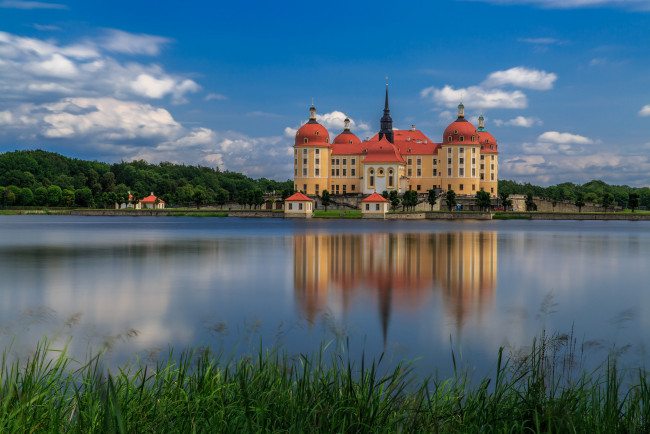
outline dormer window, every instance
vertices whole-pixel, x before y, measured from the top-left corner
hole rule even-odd
[[[474,142],[475,140],[475,136],[471,136],[471,141]]]
[[[408,150],[409,154],[411,152],[411,148],[409,148]]]
[[[489,143],[489,139],[486,139],[486,143]]]
[[[326,143],[329,143],[329,138],[326,138]]]
[[[353,144],[353,141],[351,140],[349,140],[349,144]]]
[[[308,143],[308,138],[304,138],[304,143]]]
[[[448,138],[448,142],[452,142],[452,137],[451,134]]]
[[[494,145],[490,145],[490,148],[493,150],[494,149]]]
[[[316,131],[315,134],[316,135],[318,136],[319,135],[319,131]]]
[[[366,153],[367,153],[367,148],[364,148],[363,152]]]
[[[454,134],[458,134],[458,130],[454,130]]]
[[[464,136],[460,136],[460,141],[463,142],[464,140]]]

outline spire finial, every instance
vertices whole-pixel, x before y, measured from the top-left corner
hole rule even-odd
[[[309,110],[310,114],[309,119],[309,123],[316,123],[316,110],[314,106],[313,97],[312,98],[312,104]]]

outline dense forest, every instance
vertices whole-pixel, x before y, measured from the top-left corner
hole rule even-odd
[[[534,185],[528,183],[520,184],[514,181],[500,180],[498,184],[499,194],[520,194],[527,195],[531,193],[534,196],[546,198],[559,201],[564,200],[575,201],[581,199],[585,202],[604,204],[617,204],[624,207],[628,205],[628,201],[631,195],[637,195],[638,201],[638,206],[645,208],[650,208],[650,188],[646,187],[637,188],[624,185],[609,185],[602,181],[598,180],[593,180],[581,185],[567,182],[547,187],[542,187]]]
[[[122,162],[113,164],[69,158],[59,154],[38,150],[8,152],[0,155],[0,206],[57,206],[110,207],[115,203],[126,203],[130,193],[136,200],[147,196],[152,192],[170,205],[182,206],[206,204],[222,205],[231,199],[254,206],[264,203],[263,193],[275,192],[285,197],[293,192],[292,180],[281,182],[264,178],[253,179],[237,172],[221,171],[217,168],[174,164],[167,162],[152,164],[142,161]],[[650,208],[650,187],[637,188],[626,186],[609,185],[602,181],[594,180],[584,184],[563,183],[547,187],[541,187],[527,183],[521,184],[514,181],[499,180],[499,194],[529,194],[554,200],[583,200],[588,202],[626,206],[631,193],[638,195],[640,207]]]
[[[239,200],[247,203],[261,198],[264,193],[275,192],[285,195],[292,193],[292,180],[281,182],[264,178],[253,179],[239,173],[219,170],[215,168],[174,164],[167,162],[151,164],[144,161],[122,162],[113,164],[69,158],[62,155],[41,150],[8,152],[0,155],[0,206],[58,206],[109,207],[116,202],[123,203],[128,200],[129,193],[138,200],[153,193],[169,204],[180,205],[215,203],[223,204],[229,200]]]

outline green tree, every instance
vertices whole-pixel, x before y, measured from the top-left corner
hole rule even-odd
[[[85,207],[91,207],[93,203],[93,194],[90,188],[84,187],[75,191],[75,200],[78,205]]]
[[[535,211],[537,210],[537,206],[534,201],[533,193],[534,192],[530,191],[526,194],[525,204],[526,208],[526,211]]]
[[[614,201],[614,197],[612,193],[607,192],[603,195],[601,203],[604,209],[606,210],[610,207],[611,207]]]
[[[509,199],[510,194],[506,191],[500,191],[499,196],[500,196],[501,204],[504,209],[506,211],[512,207],[512,201],[513,200]]]
[[[456,193],[452,190],[450,190],[446,192],[446,195],[445,200],[449,211],[452,211],[452,208],[456,206]]]
[[[576,196],[575,202],[574,202],[576,207],[577,206],[579,210],[580,213],[581,211],[582,207],[585,206],[585,202],[583,193],[582,192],[578,192]]]
[[[630,192],[628,196],[628,206],[632,211],[634,214],[635,209],[639,207],[639,194],[638,194],[634,192]]]
[[[410,209],[412,209],[417,205],[418,201],[417,192],[413,190],[408,190],[403,194],[402,198],[402,202],[403,208]]]
[[[400,200],[398,193],[396,190],[391,190],[389,194],[389,198],[390,204],[393,210],[393,211],[399,206]]]
[[[324,189],[321,194],[321,202],[325,209],[325,211],[327,211],[327,207],[331,204],[331,196],[328,190],[326,189]]]
[[[389,192],[386,190],[384,190],[381,194],[381,196],[385,198],[385,199],[389,199]]]
[[[437,201],[437,195],[435,190],[433,189],[429,189],[431,190],[428,190],[427,202],[428,202],[431,208],[431,211],[433,211],[433,208]]]
[[[488,192],[484,191],[478,191],[476,194],[476,204],[482,212],[486,210],[491,206],[491,202],[490,195]]]
[[[290,188],[286,188],[282,190],[281,195],[281,199],[283,202],[294,193],[294,191],[292,187]],[[328,191],[326,190],[325,190],[323,191]]]
[[[215,197],[216,204],[220,206],[221,208],[226,204],[229,199],[229,195],[228,191],[223,188],[218,188],[216,192]]]
[[[26,187],[21,190],[20,203],[23,205],[28,206],[33,204],[34,200],[34,195],[30,188]]]
[[[131,191],[130,192],[130,200],[129,200],[133,207],[135,209],[137,205],[142,198],[142,196],[140,192],[133,190]]]
[[[4,206],[5,202],[5,187],[1,186],[0,186],[0,206]]]
[[[58,206],[61,204],[63,196],[62,191],[60,187],[56,185],[51,185],[47,190],[47,203],[51,206]]]
[[[255,208],[259,208],[265,203],[264,194],[262,190],[258,188],[255,188],[252,192],[252,196],[251,201]]]
[[[64,189],[62,192],[62,196],[63,204],[68,207],[72,207],[75,203],[75,192],[72,190],[68,189]]]
[[[594,203],[598,202],[599,198],[596,192],[589,192],[585,194],[584,197],[585,202],[590,203]]]
[[[195,189],[194,188],[193,201],[196,203],[197,209],[206,202],[207,196],[205,189],[200,186]]]
[[[34,195],[34,203],[39,206],[43,206],[47,204],[48,198],[48,194],[47,189],[43,187],[40,187],[35,190]]]
[[[17,205],[19,203],[21,195],[21,189],[15,185],[11,185],[6,187],[4,196],[5,198],[5,204],[9,206]]]

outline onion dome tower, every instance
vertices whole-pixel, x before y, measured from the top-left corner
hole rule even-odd
[[[310,114],[308,122],[298,129],[296,133],[295,142],[295,146],[304,145],[322,145],[329,146],[329,134],[325,127],[319,124],[316,119],[316,110],[312,103],[312,105],[309,110]]]
[[[458,106],[458,116],[457,120],[451,123],[445,130],[443,134],[443,144],[469,144],[478,142],[478,133],[475,127],[470,122],[465,119],[464,112],[464,106],[461,102]]]
[[[389,103],[388,96],[388,84],[386,84],[386,90],[385,101],[384,114],[381,119],[381,126],[378,137],[378,140],[381,140],[384,136],[390,143],[394,143],[394,136],[392,123],[392,119],[390,115]]]
[[[497,142],[493,135],[486,131],[484,124],[484,119],[482,113],[479,119],[479,126],[478,130],[479,136],[479,141],[482,147],[485,150],[481,152],[488,152],[492,151],[493,152],[497,150]]]
[[[337,136],[336,137],[333,142],[335,144],[356,144],[361,143],[360,139],[356,135],[351,132],[350,127],[350,123],[351,123],[350,119],[346,117],[344,121],[344,131]]]

